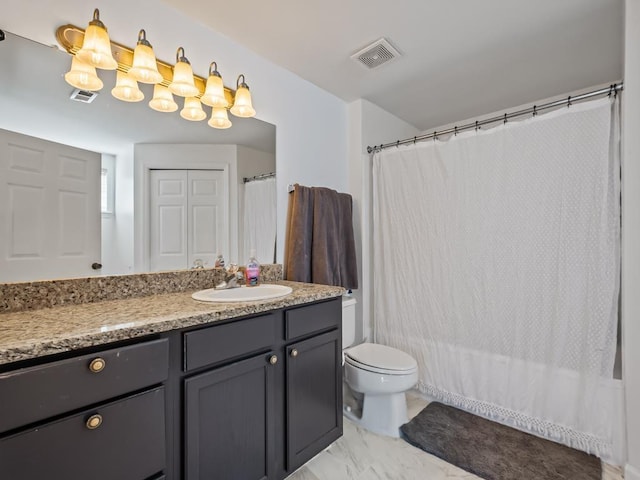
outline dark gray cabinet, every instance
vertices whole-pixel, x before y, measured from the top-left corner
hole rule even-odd
[[[295,343],[287,347],[286,366],[287,441],[287,469],[292,471],[299,467],[336,439],[342,434],[342,397],[341,382],[336,382],[336,378],[341,379],[341,339],[338,331],[334,330],[328,333],[316,336],[304,341]]]
[[[163,470],[165,466],[165,418],[164,387],[156,389],[107,404],[94,407],[73,415],[0,439],[0,478],[15,480],[33,480],[46,478],[72,480],[144,480]]]
[[[208,365],[210,369],[184,379],[185,415],[185,480],[269,480],[284,478],[342,435],[341,328],[341,299],[334,300],[300,306],[280,312],[194,330],[184,333],[185,371]]]
[[[273,477],[274,440],[276,413],[275,408],[273,383],[277,366],[277,354],[261,355],[204,373],[185,380],[185,426],[186,480],[214,479],[219,480],[264,480]]]
[[[281,480],[342,435],[341,396],[341,299],[327,300],[143,338],[133,342],[108,345],[62,356],[0,367],[0,479],[20,480],[47,478],[107,480]]]

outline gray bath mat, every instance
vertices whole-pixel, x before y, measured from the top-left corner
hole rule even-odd
[[[597,457],[517,430],[437,402],[431,403],[409,422],[401,427],[402,437],[411,444],[446,461],[487,480],[601,480],[601,463]]]

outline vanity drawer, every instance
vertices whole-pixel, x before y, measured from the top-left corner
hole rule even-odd
[[[342,317],[342,309],[341,296],[329,301],[291,309],[285,312],[286,332],[286,340],[292,339],[337,327],[340,325]]]
[[[190,332],[184,333],[185,371],[191,370],[230,359],[269,347],[280,341],[281,323],[281,311],[270,313],[221,325],[216,325]]]
[[[74,415],[29,431],[0,440],[0,478],[15,480],[28,480],[49,478],[71,480],[140,480],[148,478],[165,468],[165,413],[164,386],[153,390]],[[102,422],[94,430],[88,427],[91,418],[95,419],[98,414]],[[29,457],[24,456],[29,451]]]
[[[162,382],[168,377],[168,339],[161,339],[134,345],[117,348],[0,374],[0,433],[15,428],[96,403]]]

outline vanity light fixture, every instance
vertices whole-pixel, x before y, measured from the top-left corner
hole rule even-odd
[[[99,13],[99,9],[95,8],[92,20],[89,24],[85,33],[83,43],[81,48],[76,55],[82,61],[96,68],[108,70],[115,70],[118,65],[112,54],[111,48],[111,44],[107,30],[105,26],[100,20]]]
[[[212,114],[210,120],[206,123],[213,128],[220,129],[226,129],[231,127],[232,123],[228,117],[226,108],[220,108],[212,107]]]
[[[200,100],[196,97],[187,97],[184,102],[184,106],[180,113],[180,116],[185,119],[191,121],[200,121],[206,119],[206,114],[202,108]]]
[[[154,94],[152,99],[149,103],[150,108],[160,112],[175,112],[178,108],[178,104],[174,100],[173,96],[170,90],[165,86],[157,83],[154,87]]]
[[[137,44],[135,50],[110,40],[106,28],[100,20],[100,12],[95,8],[93,18],[86,31],[72,25],[65,25],[58,28],[56,34],[59,43],[73,57],[71,70],[65,75],[65,80],[75,88],[85,91],[98,91],[104,86],[95,69],[117,69],[117,84],[112,90],[113,97],[130,102],[138,102],[144,99],[144,95],[136,82],[154,84],[154,94],[149,104],[150,108],[160,112],[173,112],[179,109],[173,97],[174,93],[185,98],[184,105],[180,113],[183,118],[198,122],[208,117],[201,105],[211,106],[210,127],[223,129],[231,127],[228,111],[239,117],[253,117],[256,113],[252,105],[252,99],[244,74],[238,76],[235,90],[225,87],[216,62],[210,64],[207,79],[195,75],[182,47],[177,49],[175,66],[157,59],[143,29],[139,31]]]
[[[201,98],[202,103],[208,106],[216,108],[227,108],[229,104],[225,98],[223,81],[221,76],[217,69],[217,62],[211,62],[209,69],[209,76],[207,80],[205,91]]]
[[[70,71],[65,74],[64,78],[70,85],[81,90],[94,91],[100,91],[103,87],[103,83],[97,75],[95,67],[92,66],[83,62],[77,57],[73,57]]]
[[[230,112],[237,117],[246,118],[253,117],[256,113],[252,105],[251,93],[248,86],[245,82],[244,74],[238,75],[237,83],[237,87],[233,106],[231,107]],[[242,77],[242,83],[240,80]]]
[[[170,90],[173,94],[184,97],[195,97],[201,93],[195,85],[192,68],[188,60],[185,56],[183,47],[178,47],[176,54],[176,63],[173,72],[173,79],[169,87]]]
[[[162,82],[163,78],[159,72],[157,66],[156,58],[151,45],[147,40],[145,30],[141,29],[139,33],[137,44],[134,51],[132,68],[127,73],[138,82],[149,84],[156,84]]]
[[[139,88],[137,82],[129,74],[119,71],[117,73],[116,86],[111,91],[112,95],[117,99],[128,102],[138,102],[144,100],[144,94]]]

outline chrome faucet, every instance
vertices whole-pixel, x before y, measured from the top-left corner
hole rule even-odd
[[[232,263],[227,266],[226,269],[227,274],[222,282],[215,286],[215,289],[226,289],[240,287],[238,281],[243,279],[243,275],[238,266]]]

